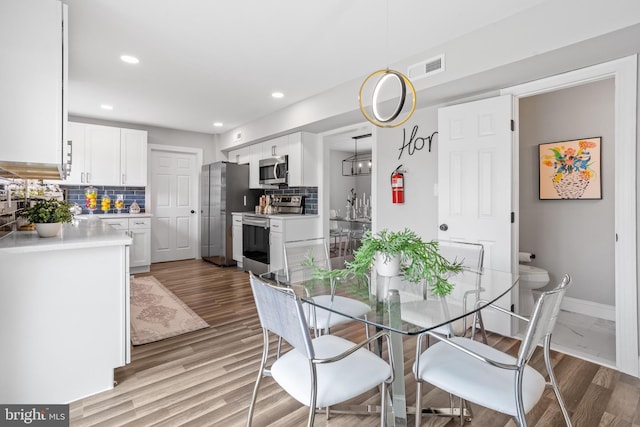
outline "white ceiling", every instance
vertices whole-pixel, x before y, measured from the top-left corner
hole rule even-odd
[[[69,113],[74,115],[209,133],[223,133],[351,80],[364,78],[369,73],[524,10],[548,0],[467,0],[445,1],[411,0],[325,0],[312,2],[303,0],[64,0],[69,6]],[[128,65],[118,59],[123,54],[134,55],[140,59],[139,65]],[[285,93],[284,99],[273,99],[270,95],[274,90]],[[113,111],[101,110],[100,104],[113,104]],[[223,128],[213,128],[214,121],[224,122]]]

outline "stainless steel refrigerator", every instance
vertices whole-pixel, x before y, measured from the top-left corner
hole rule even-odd
[[[217,162],[202,166],[201,179],[201,255],[203,260],[222,266],[236,265],[232,255],[232,212],[239,212],[254,211],[261,190],[249,190],[249,165],[224,162]]]

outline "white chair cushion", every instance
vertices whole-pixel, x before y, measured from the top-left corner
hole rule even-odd
[[[350,298],[339,296],[334,296],[333,304],[333,308],[337,311],[344,313],[348,313],[355,317],[362,317],[370,311],[370,307],[366,304],[360,301]],[[315,307],[316,327],[323,330],[329,328],[345,323],[352,320],[348,317],[323,309],[319,307]],[[331,306],[331,295],[320,295],[313,297],[314,301],[320,305]],[[310,314],[313,308],[308,304],[303,304],[305,315],[309,324],[312,325]]]
[[[418,378],[439,388],[469,401],[500,412],[512,415],[516,415],[515,386],[515,371],[502,369],[484,363],[442,342],[434,344],[421,354],[419,361],[420,370],[417,374]],[[527,366],[524,373],[523,388],[523,400],[525,412],[529,412],[541,397],[545,387],[545,378],[533,368]],[[474,352],[503,363],[515,364],[516,359],[496,349],[476,341],[465,338],[456,337],[451,340]],[[415,375],[416,367],[414,363],[413,370]]]
[[[340,403],[357,396],[377,386],[390,377],[391,369],[388,363],[366,349],[361,349],[337,362],[317,365],[317,407],[326,407]],[[311,378],[309,360],[299,351],[293,349],[275,361],[271,368],[271,374],[275,381],[294,398],[304,405],[309,406],[311,397]],[[354,346],[354,343],[333,335],[324,335],[313,340],[313,344],[317,358],[328,358],[341,353]]]

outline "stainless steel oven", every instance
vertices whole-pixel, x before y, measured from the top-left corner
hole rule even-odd
[[[283,156],[275,157],[259,160],[259,184],[288,184],[288,156]]]
[[[242,233],[243,243],[243,270],[250,271],[257,275],[264,273],[269,271],[270,257],[270,222],[268,217],[256,215],[244,214],[242,222],[243,234]]]

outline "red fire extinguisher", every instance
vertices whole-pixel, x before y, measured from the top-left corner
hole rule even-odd
[[[400,165],[392,172],[391,177],[392,203],[395,204],[404,204],[404,178],[403,171],[399,170],[402,165]]]

